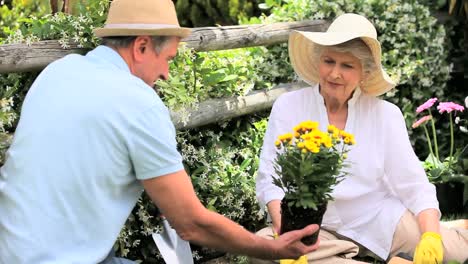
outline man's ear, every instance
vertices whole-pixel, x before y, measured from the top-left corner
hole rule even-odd
[[[138,36],[134,41],[132,48],[132,52],[135,62],[142,62],[144,58],[147,54],[151,48],[151,44],[150,39],[148,36]]]

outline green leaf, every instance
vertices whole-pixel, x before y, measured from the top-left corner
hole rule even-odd
[[[227,82],[233,80],[238,79],[239,76],[235,74],[231,74],[226,76],[220,81],[223,82]]]
[[[432,164],[434,167],[439,168],[443,165],[441,161],[437,159],[434,155],[433,156],[431,152],[426,159],[425,162]]]
[[[244,171],[251,163],[252,159],[250,158],[246,159],[245,159],[240,166],[239,170],[242,171]]]

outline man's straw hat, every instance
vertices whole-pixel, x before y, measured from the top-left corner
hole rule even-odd
[[[176,11],[172,0],[114,0],[111,4],[106,23],[104,27],[94,29],[94,33],[98,37],[125,36],[139,36],[143,35],[158,36],[171,36],[186,37],[190,34],[191,30],[187,28],[180,27],[178,21]]]
[[[371,22],[361,15],[347,13],[340,16],[335,19],[326,32],[310,32],[294,31],[289,38],[289,55],[293,67],[298,76],[308,83],[312,85],[319,82],[318,66],[319,58],[314,57],[314,45],[333,46],[356,38],[360,38],[366,43],[370,50],[377,68],[377,69],[370,73],[360,87],[363,92],[367,94],[377,96],[383,94],[391,89],[396,85],[382,68],[381,61],[381,47],[377,37],[377,33],[375,28]]]

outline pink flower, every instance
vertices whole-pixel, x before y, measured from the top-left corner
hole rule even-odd
[[[451,102],[440,102],[437,108],[439,111],[439,113],[443,113],[445,112],[449,113],[453,111],[460,111],[460,112],[464,111],[464,107],[458,104]]]
[[[412,127],[413,129],[416,128],[422,124],[426,123],[427,121],[431,120],[432,116],[431,115],[427,115],[425,116],[424,116],[415,122],[413,123]]]
[[[432,99],[428,99],[425,103],[421,105],[416,109],[416,113],[419,113],[427,109],[428,109],[434,105],[434,103],[439,99],[435,98],[430,98]]]

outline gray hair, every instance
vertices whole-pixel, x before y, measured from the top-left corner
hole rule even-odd
[[[319,58],[324,50],[327,49],[338,52],[346,53],[350,53],[354,56],[360,60],[364,74],[369,74],[378,68],[377,67],[371,52],[369,48],[362,39],[357,38],[336,45],[330,46],[325,46],[314,43],[313,56],[315,58]]]
[[[101,44],[109,47],[116,48],[125,48],[130,46],[137,37],[138,36],[115,36],[111,37],[106,37],[102,38]],[[159,54],[168,43],[174,38],[179,38],[175,36],[151,36],[152,42],[154,43],[154,47],[157,54]]]

